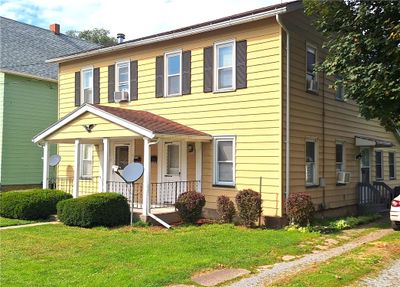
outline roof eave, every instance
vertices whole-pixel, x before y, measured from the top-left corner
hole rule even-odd
[[[0,69],[0,72],[3,73],[14,75],[18,76],[25,77],[38,80],[51,82],[58,83],[58,80],[56,79],[39,76],[27,73],[24,73],[11,70],[5,69]]]

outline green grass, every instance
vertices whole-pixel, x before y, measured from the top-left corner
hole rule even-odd
[[[251,269],[259,265],[271,264],[280,260],[282,255],[290,254],[295,255],[311,251],[312,246],[299,244],[317,240],[322,236],[316,233],[303,233],[296,231],[270,230],[252,230],[230,225],[206,225],[199,227],[184,227],[171,230],[148,228],[128,228],[110,229],[102,228],[86,229],[55,225],[30,228],[1,231],[1,244],[0,259],[2,263],[1,270],[1,281],[3,286],[40,286],[164,286],[170,283],[189,283],[192,274],[199,271],[223,266],[247,268]]]
[[[19,225],[23,225],[33,223],[35,222],[33,221],[26,220],[14,219],[2,217],[0,217],[0,227],[12,226]]]
[[[331,287],[347,286],[366,276],[374,275],[393,260],[399,258],[400,246],[400,237],[398,233],[394,233],[379,240],[358,248],[341,256],[332,259],[296,276],[291,276],[291,279],[286,279],[276,283],[274,287],[282,286],[291,287],[320,287],[318,286]]]

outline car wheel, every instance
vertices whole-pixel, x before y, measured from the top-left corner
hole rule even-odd
[[[392,221],[391,223],[393,230],[398,231],[400,231],[400,223]]]

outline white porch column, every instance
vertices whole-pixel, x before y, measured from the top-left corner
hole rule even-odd
[[[108,166],[109,160],[109,142],[110,142],[108,138],[104,138],[103,141],[103,149],[102,168],[102,190],[103,192],[107,192],[107,182],[109,174],[109,170]]]
[[[73,189],[73,197],[76,198],[79,196],[79,183],[80,163],[80,156],[81,158],[80,151],[81,151],[80,146],[80,140],[76,138],[74,148],[75,146],[75,151],[74,156],[75,154],[74,161],[74,170]]]
[[[50,186],[48,186],[49,168],[49,144],[48,142],[44,142],[43,151],[43,174],[42,185],[43,189],[46,189]]]
[[[144,165],[143,188],[143,209],[142,214],[145,218],[148,215],[150,207],[150,175],[151,177],[150,168],[151,168],[150,161],[150,154],[151,156],[150,149],[150,143],[148,138],[143,138],[144,142],[144,157],[143,161]]]
[[[198,181],[197,192],[201,192],[202,190],[202,142],[196,142],[195,145],[196,164],[196,181]]]

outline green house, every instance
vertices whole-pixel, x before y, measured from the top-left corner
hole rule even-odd
[[[34,135],[57,120],[58,104],[58,64],[45,63],[47,59],[99,47],[99,45],[91,43],[59,33],[60,28],[58,24],[51,25],[49,30],[44,29],[5,18],[0,16],[0,144],[0,190],[20,189],[38,186],[42,183],[42,147],[32,144],[31,140]],[[51,146],[51,154],[56,154],[56,146]]]

